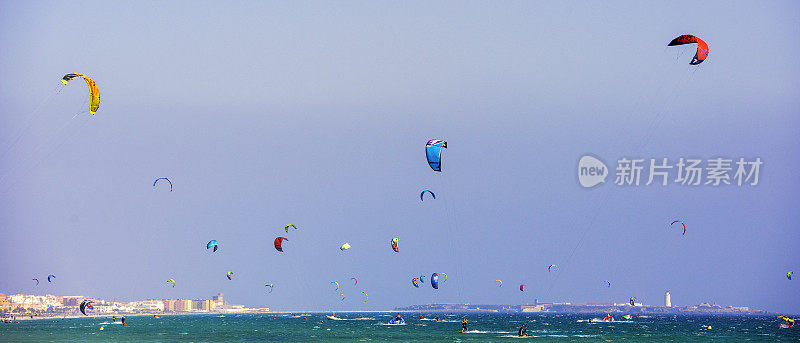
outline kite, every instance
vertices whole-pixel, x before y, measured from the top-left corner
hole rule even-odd
[[[83,300],[79,306],[80,311],[86,316],[86,314],[85,310],[88,309],[92,309],[93,307],[93,301],[87,300]]]
[[[270,287],[270,291],[267,293],[272,293],[272,292],[274,288],[274,284],[266,284],[265,287]]]
[[[341,251],[347,250],[351,248],[350,244],[348,243],[344,243],[340,248]]]
[[[426,154],[427,160],[430,166],[433,170],[437,172],[441,172],[441,158],[442,148],[447,148],[447,142],[440,140],[429,140],[426,144]]]
[[[331,284],[335,284],[336,288],[336,290],[339,290],[339,286],[338,282],[334,281],[332,281]]]
[[[701,63],[708,57],[709,53],[709,48],[707,44],[701,39],[695,36],[686,34],[688,35],[682,35],[672,40],[667,46],[674,46],[688,44],[697,43],[697,48],[695,56],[689,64],[692,65],[697,65]]]
[[[785,316],[779,316],[776,318],[781,319],[785,320],[785,324],[781,324],[781,328],[790,328],[794,326],[795,322],[795,320],[787,317]]]
[[[80,73],[70,73],[63,76],[61,80],[62,84],[66,85],[73,79],[79,77],[83,79],[86,83],[89,89],[90,97],[89,112],[93,115],[95,114],[99,107],[100,98],[99,94],[99,90],[96,84],[92,79],[85,75]]]
[[[789,271],[786,273],[786,277],[790,280],[792,279],[793,271]]]
[[[172,284],[172,288],[174,288],[176,283],[175,284],[175,280],[170,278],[171,279],[166,280],[166,282],[171,282]]]
[[[524,287],[526,286],[525,284],[521,284],[519,287],[520,291],[524,291]]]
[[[282,252],[283,252],[282,243],[285,239],[287,241],[289,240],[284,237],[277,237],[274,242],[274,246],[277,251]]]
[[[345,298],[344,294],[340,293],[340,296],[342,296],[341,301],[344,301],[346,297]]]
[[[52,274],[47,277],[48,282],[52,282],[51,278],[52,279],[55,279],[56,278],[54,274],[53,276]]]
[[[603,281],[607,283],[607,287],[611,288],[609,287],[611,287],[611,282],[606,280],[607,281]]]
[[[439,284],[438,282],[439,278],[439,274],[437,273],[433,273],[431,276],[431,285],[434,289],[438,289]]]
[[[445,273],[441,273],[439,274],[444,276],[444,278],[443,282],[446,282],[447,280],[447,274]]]
[[[362,291],[361,293],[365,295],[365,299],[364,302],[367,302],[369,298],[368,294],[367,293]]]
[[[399,243],[399,238],[395,237],[390,242],[392,248],[395,252],[399,252],[399,248],[398,241]]]
[[[674,221],[670,224],[671,226],[676,223],[681,223],[683,226],[683,235],[685,235],[686,231],[686,226],[684,222],[680,220],[676,220]]]
[[[423,190],[420,194],[420,200],[423,201],[424,201],[424,199],[423,197],[426,192],[430,194],[434,200],[435,199],[436,199],[435,195],[432,191],[428,190]]]
[[[170,185],[170,192],[174,191],[173,190],[173,185],[171,181],[167,178],[166,177],[163,177],[156,179],[153,184],[153,187],[155,187],[158,181],[161,180],[166,180]]]
[[[211,249],[213,246],[213,248],[212,252],[216,252],[218,248],[218,244],[216,240],[212,240],[207,243],[207,249]]]
[[[40,285],[39,284],[39,282],[38,278],[34,278],[31,280],[36,281],[36,286]]]
[[[289,227],[293,227],[296,231],[297,227],[293,224],[287,224],[286,226],[285,224],[285,229],[286,233],[288,233]]]
[[[424,277],[426,276],[422,275],[419,277],[420,282],[424,284]]]
[[[230,280],[232,280],[232,276],[234,273],[230,271],[226,273],[226,277]]]
[[[502,280],[498,279],[494,281],[498,282],[498,287],[502,287]]]
[[[354,280],[354,286],[356,286],[358,281],[355,277],[350,278],[353,280]]]
[[[552,264],[548,266],[548,272],[550,272],[552,267],[555,267],[557,271],[558,270],[559,270],[558,266],[554,264]]]
[[[418,278],[412,278],[412,283],[414,287],[419,288],[419,286],[418,281],[417,283]]]

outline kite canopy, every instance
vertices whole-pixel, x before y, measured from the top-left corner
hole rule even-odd
[[[153,184],[153,187],[155,187],[159,180],[165,180],[169,183],[170,187],[170,192],[174,191],[173,190],[173,185],[171,181],[167,178],[166,177],[163,177],[156,179]]]
[[[524,287],[526,286],[525,284],[521,284],[519,287],[520,291],[524,291]]]
[[[55,275],[52,275],[52,274],[47,277],[48,282],[52,282],[52,279],[55,279]]]
[[[169,282],[167,283],[171,282],[172,284],[172,288],[174,288],[176,283],[175,284],[175,280],[170,278],[171,279],[169,279],[165,282]]]
[[[422,275],[419,277],[420,282],[424,284],[424,277],[426,276]]]
[[[226,277],[230,280],[232,280],[232,276],[234,273],[230,271],[226,273]]]
[[[783,328],[790,328],[794,326],[795,324],[795,320],[785,316],[779,316],[777,318],[779,319],[783,319],[785,323],[785,325],[780,326]]]
[[[440,273],[440,275],[444,276],[444,278],[443,282],[446,282],[447,280],[447,274],[445,273]]]
[[[792,280],[793,271],[788,271],[786,274],[787,278],[790,280]]]
[[[431,285],[434,289],[438,289],[439,287],[439,274],[437,273],[433,273],[431,276]]]
[[[297,227],[293,224],[287,224],[286,226],[285,224],[285,229],[286,233],[288,233],[289,227],[293,227],[296,231]]]
[[[423,201],[424,201],[424,195],[426,192],[430,194],[433,199],[436,199],[435,195],[432,191],[428,190],[423,190],[420,194],[420,200]]]
[[[605,281],[603,281],[607,283],[607,287],[611,288],[609,287],[611,287],[611,282],[607,280]]]
[[[688,35],[682,35],[672,40],[667,46],[673,46],[697,43],[697,48],[695,56],[689,64],[692,65],[697,65],[701,63],[708,57],[709,53],[709,48],[707,44],[701,39],[695,36],[686,34]]]
[[[398,241],[399,243],[399,238],[396,237],[391,240],[390,239],[391,248],[392,248],[394,252],[399,252],[399,248]]]
[[[351,247],[349,243],[345,243],[340,247],[340,251],[341,249],[342,251],[350,249]]]
[[[365,296],[365,298],[364,302],[367,302],[369,298],[368,294],[367,293],[362,291],[361,293]]]
[[[441,172],[441,148],[447,148],[447,142],[440,140],[429,140],[426,145],[426,154],[427,160],[430,166],[434,171]]]
[[[212,240],[207,243],[207,249],[211,249],[213,248],[212,252],[216,252],[218,248],[218,244],[216,240]]]
[[[284,237],[277,237],[274,242],[274,246],[277,251],[282,252],[283,252],[282,243],[285,239],[287,241],[289,240]]]
[[[86,313],[85,310],[88,309],[92,309],[93,307],[93,301],[87,300],[83,300],[79,306],[79,308],[82,314],[84,314],[86,317]]]
[[[356,286],[358,282],[358,280],[354,277],[350,278],[353,280],[354,280],[354,286]]]
[[[502,287],[502,280],[498,279],[494,281],[498,282],[498,287]]]
[[[336,286],[336,290],[339,290],[339,286],[338,282],[334,281],[331,281],[331,284],[334,284]]]
[[[554,264],[552,264],[548,266],[548,272],[550,272],[552,267],[555,267],[557,271],[558,270],[559,270],[558,266]]]
[[[683,227],[683,235],[685,235],[686,231],[686,226],[684,222],[680,220],[675,220],[669,225],[671,226],[676,223],[681,223]]]
[[[265,287],[270,287],[270,291],[267,293],[272,293],[274,286],[274,284],[266,284]]]
[[[412,283],[414,287],[419,288],[418,279],[419,281],[419,279],[415,277],[416,278],[412,278]]]
[[[63,76],[61,80],[62,84],[66,85],[73,79],[78,77],[84,79],[89,89],[90,96],[90,100],[89,111],[93,116],[99,108],[100,95],[99,97],[99,90],[96,84],[92,79],[85,75],[80,73],[70,73]]]

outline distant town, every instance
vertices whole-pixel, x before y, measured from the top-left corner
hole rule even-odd
[[[762,310],[754,310],[747,307],[728,306],[724,307],[715,303],[703,303],[691,306],[672,306],[670,292],[665,292],[664,306],[652,306],[633,301],[624,303],[604,302],[590,302],[581,304],[563,303],[547,303],[536,300],[534,304],[522,305],[477,305],[465,303],[442,303],[423,305],[417,305],[396,308],[395,310],[429,312],[512,312],[537,313],[607,313],[644,314],[708,314],[753,315],[768,314]]]
[[[0,315],[5,318],[10,316],[25,317],[56,317],[81,315],[77,306],[86,299],[93,302],[91,309],[87,311],[87,315],[98,316],[107,315],[221,313],[261,313],[270,312],[270,308],[248,308],[243,305],[230,304],[224,301],[223,294],[219,293],[208,299],[151,299],[127,302],[114,302],[86,296],[26,295],[25,294],[7,295],[0,293]],[[712,303],[706,303],[690,306],[672,306],[670,292],[666,292],[664,306],[645,305],[635,301],[623,303],[603,302],[590,302],[582,304],[537,302],[533,304],[517,305],[480,305],[465,303],[438,303],[394,308],[394,311],[413,312],[483,312],[522,313],[602,313],[649,314],[737,314],[752,315],[767,314],[766,311],[734,306],[723,306]]]
[[[10,315],[21,316],[55,317],[60,316],[79,315],[78,306],[83,300],[89,300],[93,302],[92,307],[86,314],[91,315],[145,314],[166,313],[253,313],[268,312],[270,308],[247,308],[243,305],[228,304],[224,299],[222,293],[212,296],[210,300],[206,299],[154,299],[126,302],[114,302],[86,296],[27,295],[23,294],[7,295],[0,293],[0,312],[5,318]]]

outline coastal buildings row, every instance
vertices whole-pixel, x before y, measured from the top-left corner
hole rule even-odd
[[[225,302],[222,293],[213,296],[211,300],[203,299],[152,299],[128,302],[116,302],[83,296],[30,295],[21,294],[7,295],[0,293],[0,313],[4,314],[9,313],[37,315],[73,314],[77,312],[78,305],[84,300],[93,300],[93,306],[89,313],[98,314],[147,313],[232,313],[259,312],[268,312],[269,308],[262,308],[256,309],[246,308],[242,305],[229,304]]]
[[[754,315],[767,314],[761,310],[753,310],[747,307],[728,306],[724,307],[713,303],[704,303],[692,306],[668,306],[650,306],[635,302],[633,306],[629,303],[599,302],[593,302],[581,304],[563,303],[537,303],[521,305],[481,305],[465,303],[439,303],[423,305],[416,305],[394,308],[403,311],[438,312],[497,312],[516,313],[520,312],[529,313],[589,313],[652,314],[685,314]]]

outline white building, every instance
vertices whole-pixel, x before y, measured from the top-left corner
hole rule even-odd
[[[665,306],[667,307],[671,307],[671,296],[669,291],[666,291],[665,296]]]

